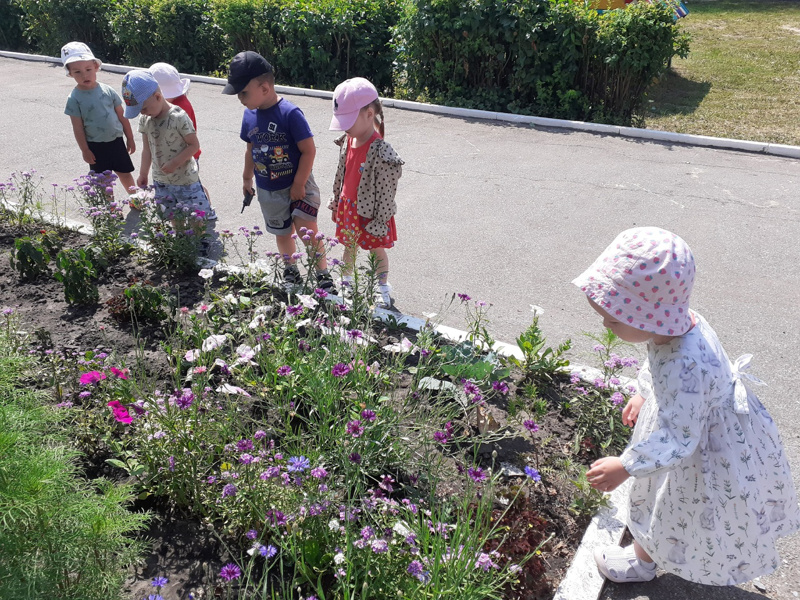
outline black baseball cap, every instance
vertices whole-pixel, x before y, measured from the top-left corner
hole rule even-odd
[[[222,93],[228,95],[235,95],[242,91],[249,83],[254,78],[269,73],[273,73],[273,67],[258,53],[251,51],[245,51],[239,53],[232,59],[227,80],[227,85],[223,88]]]

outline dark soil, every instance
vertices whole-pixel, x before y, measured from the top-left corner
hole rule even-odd
[[[17,312],[25,330],[34,335],[34,343],[58,350],[113,350],[122,362],[133,364],[142,353],[151,375],[166,379],[170,368],[158,345],[165,335],[158,328],[140,329],[135,336],[130,323],[120,323],[112,317],[106,302],[121,293],[133,278],[168,286],[179,293],[181,306],[191,306],[202,298],[203,281],[195,275],[185,276],[154,270],[129,255],[99,274],[100,301],[94,305],[74,307],[65,302],[62,284],[50,277],[41,277],[32,281],[22,281],[10,267],[9,255],[19,231],[0,223],[0,307],[13,307]],[[535,446],[520,430],[519,436],[481,447],[479,457],[484,466],[535,464],[545,474],[542,481],[518,499],[518,507],[507,514],[503,524],[510,526],[511,536],[502,550],[518,552],[520,558],[535,549],[538,544],[553,535],[523,570],[523,586],[508,597],[533,600],[550,598],[565,572],[587,525],[587,518],[577,518],[568,509],[576,488],[566,477],[545,475],[565,459],[579,460],[570,451],[574,433],[572,422],[558,410],[559,383],[552,389],[553,409],[537,421],[540,426]],[[170,582],[160,593],[166,598],[200,598],[229,557],[224,544],[206,525],[170,511],[169,506],[154,499],[134,505],[133,510],[149,510],[155,517],[143,536],[152,548],[144,563],[130,573],[128,590],[132,599],[138,600],[154,593],[149,581],[156,576],[167,576]],[[120,473],[105,463],[106,456],[97,455],[87,458],[84,470],[87,477],[114,477]],[[491,426],[501,428],[510,424],[506,405],[497,403],[487,406]],[[518,475],[508,475],[505,495],[512,497],[525,478]],[[399,332],[382,329],[372,334],[383,343],[398,342]],[[78,233],[62,235],[68,246],[84,246],[87,240]],[[511,378],[521,386],[521,375],[517,372]],[[408,389],[401,380],[397,394]],[[498,503],[497,518],[502,514],[502,506]],[[583,456],[581,462],[591,462],[591,457]]]

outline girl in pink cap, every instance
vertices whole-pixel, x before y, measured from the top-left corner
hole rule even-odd
[[[394,304],[388,279],[389,262],[386,250],[394,246],[397,236],[394,217],[396,210],[395,195],[403,163],[389,144],[383,140],[384,132],[383,109],[376,89],[367,79],[356,77],[339,84],[334,92],[333,113],[330,129],[347,132],[335,142],[341,147],[338,167],[333,186],[334,195],[328,205],[333,212],[333,219],[337,224],[336,235],[345,246],[344,256],[343,285],[345,289],[351,285],[357,247],[373,252],[377,260],[379,307],[393,310]]]
[[[624,341],[647,344],[648,356],[638,375],[638,392],[623,409],[623,423],[635,426],[630,443],[621,456],[600,458],[586,474],[594,488],[608,493],[633,476],[627,524],[635,543],[625,548],[610,546],[594,551],[600,573],[615,582],[639,582],[654,579],[656,565],[687,580],[710,585],[735,585],[772,572],[779,564],[775,541],[800,529],[800,508],[777,427],[747,383],[763,383],[746,372],[751,356],[747,354],[731,364],[712,327],[688,305],[696,270],[692,251],[678,235],[657,228],[647,227],[624,230],[588,269],[573,281],[586,295],[593,309],[602,316],[604,325]]]

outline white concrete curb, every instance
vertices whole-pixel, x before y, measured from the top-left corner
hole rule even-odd
[[[660,142],[666,142],[767,154],[792,158],[800,158],[800,146],[795,146],[708,136],[696,135],[578,121],[573,121],[474,109],[460,108],[388,98],[382,98],[383,106],[455,117],[479,119],[554,128],[561,128],[610,135],[643,139]],[[330,91],[283,86],[275,86],[277,92],[285,94],[331,99],[334,93]],[[0,57],[31,61],[61,64],[60,58],[5,51],[0,51]],[[189,74],[181,74],[192,81],[216,85],[225,85],[227,80],[220,78]],[[108,71],[118,73],[126,73],[136,67],[103,63],[103,68]]]

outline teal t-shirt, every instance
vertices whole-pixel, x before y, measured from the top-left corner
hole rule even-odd
[[[93,142],[111,142],[123,135],[122,125],[115,111],[115,107],[121,105],[122,101],[118,93],[108,85],[98,82],[97,86],[90,90],[81,90],[74,88],[68,98],[65,110],[65,115],[78,117],[82,119],[87,140]]]

